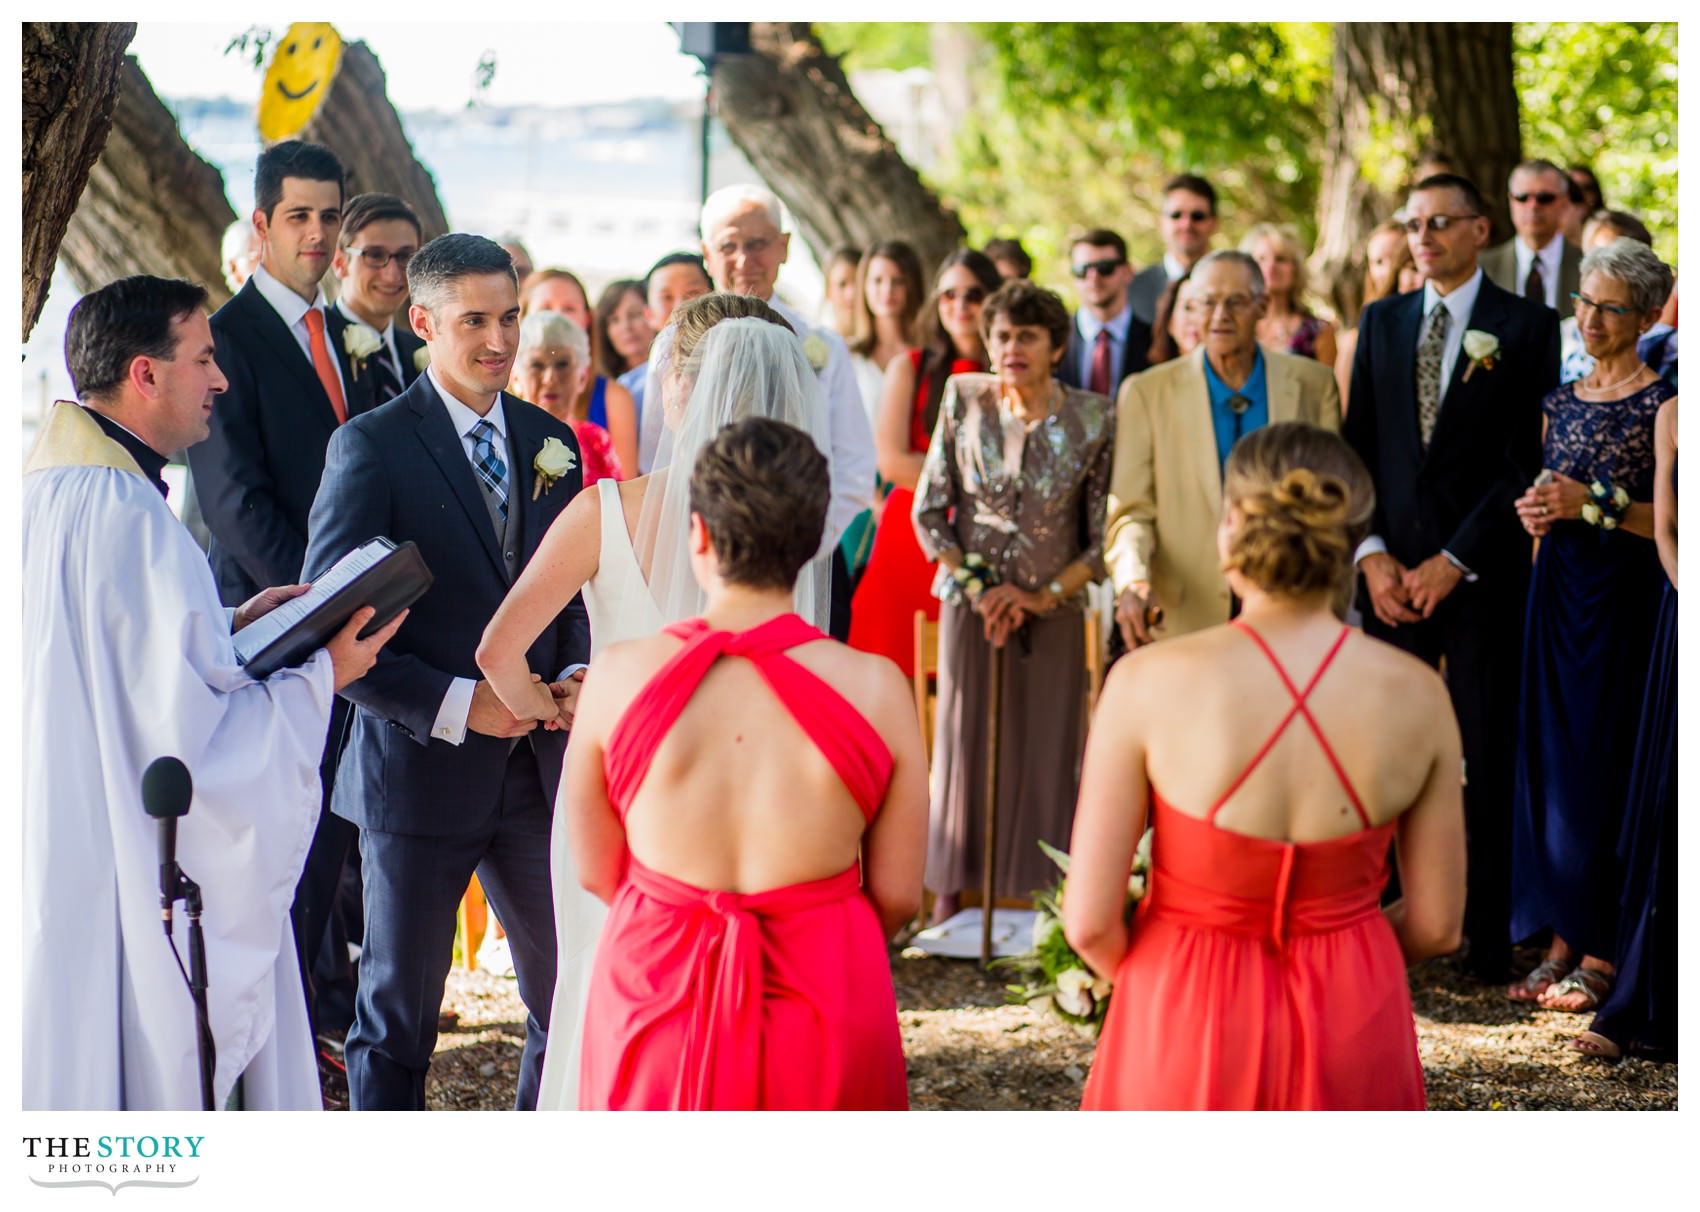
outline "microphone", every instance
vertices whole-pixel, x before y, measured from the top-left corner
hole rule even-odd
[[[153,761],[144,771],[141,783],[141,794],[145,811],[158,822],[159,879],[162,914],[167,934],[171,932],[172,906],[179,892],[179,875],[175,858],[176,820],[189,811],[192,795],[192,780],[186,767],[177,757],[165,756]]]

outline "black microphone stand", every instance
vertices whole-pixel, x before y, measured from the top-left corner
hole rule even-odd
[[[171,934],[170,903],[178,899],[184,900],[188,922],[189,967],[185,976],[195,1011],[200,1084],[203,1110],[215,1111],[214,1080],[216,1047],[210,1024],[207,990],[208,986],[204,934],[200,923],[203,906],[200,887],[183,873],[181,867],[174,864],[175,895],[169,898],[162,896],[166,930],[181,972],[183,966]]]

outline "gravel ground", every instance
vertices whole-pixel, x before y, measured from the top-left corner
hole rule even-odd
[[[1430,1109],[1535,1109],[1648,1110],[1677,1108],[1677,1066],[1630,1058],[1609,1066],[1571,1051],[1568,1040],[1588,1025],[1588,1016],[1541,1010],[1507,1000],[1501,990],[1466,981],[1450,960],[1434,960],[1412,969],[1411,984]],[[986,975],[975,963],[893,953],[892,968],[908,1068],[911,1103],[916,1110],[1070,1109],[1077,1106],[1094,1047],[1090,1038],[1024,1007],[1004,1004],[1002,975]],[[459,1026],[441,1035],[426,1086],[430,1109],[505,1109],[511,1106],[523,1036],[523,1010],[513,980],[457,969],[451,972],[445,1004],[460,1013]]]

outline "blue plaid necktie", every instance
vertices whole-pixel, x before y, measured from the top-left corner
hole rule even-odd
[[[504,523],[508,514],[507,491],[507,468],[493,440],[495,428],[487,419],[480,419],[471,432],[474,444],[474,468]]]

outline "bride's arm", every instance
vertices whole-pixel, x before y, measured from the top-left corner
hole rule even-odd
[[[1079,797],[1069,849],[1070,863],[1063,904],[1065,937],[1099,977],[1112,981],[1131,939],[1124,916],[1135,851],[1146,825],[1149,792],[1144,747],[1144,715],[1136,688],[1136,670],[1143,653],[1133,653],[1119,661],[1107,679],[1089,731],[1081,775]]]
[[[601,526],[599,496],[596,491],[581,491],[549,528],[533,556],[486,627],[476,654],[477,664],[504,705],[519,719],[555,719],[556,709],[545,685],[541,695],[527,663],[526,653],[546,627],[550,625],[598,568]]]

